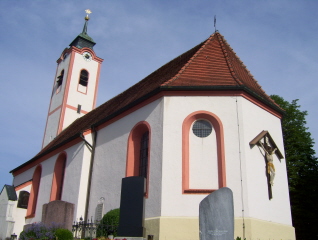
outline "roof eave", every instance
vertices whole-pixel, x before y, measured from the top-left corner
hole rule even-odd
[[[42,153],[38,155],[37,155],[28,161],[24,163],[16,168],[10,171],[9,173],[12,173],[20,169],[29,164],[46,155],[57,149],[66,144],[80,137],[81,133],[78,133],[76,134],[62,142],[56,145],[51,148],[48,149]]]
[[[255,98],[274,110],[283,115],[284,115],[284,111],[269,101],[261,97],[257,94],[248,88],[244,86],[162,86],[157,88],[143,96],[139,98],[133,102],[123,107],[117,111],[107,116],[101,120],[91,125],[91,129],[93,129],[112,119],[142,102],[159,93],[163,91],[225,91],[223,90],[230,91],[236,91],[240,90],[244,91]],[[10,171],[12,173],[18,170],[40,158],[46,155],[77,138],[81,136],[79,132],[71,137],[51,148],[50,148],[39,155],[37,155],[28,161],[16,168]]]
[[[161,87],[161,90],[168,91],[183,91],[187,90],[206,91],[225,91],[223,90],[230,91],[234,91],[241,90],[246,92],[269,107],[273,108],[274,110],[283,115],[284,115],[285,111],[280,108],[268,100],[262,97],[248,88],[249,87],[241,86],[169,86]]]
[[[246,92],[254,97],[266,105],[272,108],[276,111],[283,115],[284,111],[269,101],[263,98],[248,88],[244,86],[162,86],[152,91],[138,99],[115,112],[92,125],[92,128],[95,128],[104,123],[124,112],[129,109],[144,101],[158,93],[164,91],[218,91],[233,91],[242,90]]]

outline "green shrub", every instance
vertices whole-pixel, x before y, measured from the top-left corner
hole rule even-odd
[[[19,238],[19,240],[35,240],[33,239],[41,240],[45,240],[54,239],[58,236],[58,240],[72,240],[73,236],[72,232],[66,229],[61,228],[61,225],[56,224],[52,224],[52,226],[48,227],[43,224],[44,223],[38,222],[40,223],[34,223],[26,230],[21,232]]]
[[[117,236],[117,231],[119,223],[119,219],[120,209],[118,208],[116,209],[111,210],[104,215],[97,229],[97,235],[95,236],[99,237],[111,235]]]
[[[59,228],[61,229],[57,229],[55,232],[55,236],[56,236],[58,240],[71,240],[73,239],[73,235],[71,231],[67,229],[65,229]]]

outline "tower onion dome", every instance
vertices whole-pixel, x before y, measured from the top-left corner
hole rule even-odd
[[[69,46],[74,46],[81,49],[82,48],[87,47],[93,49],[93,47],[96,43],[94,41],[87,33],[87,27],[89,19],[89,14],[92,12],[88,9],[86,10],[85,10],[87,14],[84,19],[85,19],[85,21],[82,33],[81,33],[73,40]]]

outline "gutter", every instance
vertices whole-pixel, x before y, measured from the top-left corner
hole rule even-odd
[[[93,147],[85,138],[83,134],[83,132],[81,132],[80,137],[85,143],[86,145],[90,147],[91,151],[93,148]]]
[[[89,207],[90,198],[91,188],[92,177],[94,162],[95,152],[97,140],[97,135],[98,133],[95,128],[92,128],[92,133],[94,134],[93,143],[92,145],[91,145],[86,141],[84,137],[82,137],[86,144],[87,144],[92,147],[91,148],[91,156],[89,169],[89,173],[87,186],[87,190],[85,208],[84,216],[84,220],[86,223],[88,219],[87,219]]]

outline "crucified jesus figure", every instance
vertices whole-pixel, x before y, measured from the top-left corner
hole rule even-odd
[[[270,185],[273,186],[274,184],[275,172],[275,168],[273,162],[273,155],[274,155],[277,148],[273,148],[269,146],[268,146],[267,142],[266,145],[269,147],[265,147],[263,143],[260,141],[259,140],[259,145],[261,146],[265,153],[265,155],[267,162],[267,171],[270,177]]]

